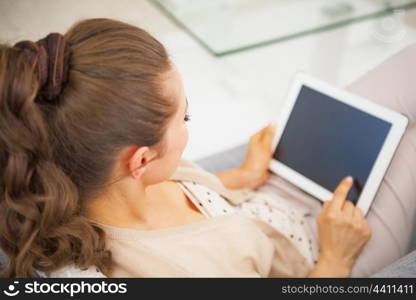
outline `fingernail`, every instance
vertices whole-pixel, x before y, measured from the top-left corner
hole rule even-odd
[[[348,176],[346,179],[348,183],[352,183],[353,181],[353,180],[352,176]]]

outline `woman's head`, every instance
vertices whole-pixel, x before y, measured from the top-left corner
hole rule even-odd
[[[132,174],[133,177],[140,180],[145,186],[161,182],[170,178],[172,174],[177,167],[188,140],[188,133],[186,123],[189,117],[188,112],[188,103],[185,95],[181,76],[173,62],[169,71],[163,73],[160,79],[161,85],[163,86],[162,95],[163,98],[175,103],[176,111],[165,130],[163,139],[160,147],[164,150],[158,151],[149,149],[149,147],[141,147],[135,146],[126,148],[117,159],[118,163],[118,170],[117,174],[121,172],[121,176],[125,176],[125,174]],[[163,151],[163,156],[159,155]],[[153,157],[159,158],[153,160]]]
[[[111,253],[105,249],[104,232],[88,220],[82,213],[87,200],[98,196],[110,185],[126,176],[133,176],[145,186],[168,179],[177,167],[188,138],[184,117],[187,104],[180,76],[162,45],[144,30],[119,21],[107,19],[91,19],[78,22],[62,36],[53,35],[36,43],[19,43],[14,46],[0,45],[0,166],[3,171],[0,176],[0,245],[9,257],[11,263],[3,276],[34,276],[33,269],[48,272],[72,263],[83,269],[95,264],[105,273],[111,269]]]

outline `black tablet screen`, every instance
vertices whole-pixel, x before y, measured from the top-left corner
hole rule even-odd
[[[303,85],[296,101],[292,112],[273,156],[277,160],[330,191],[333,192],[341,179],[349,175],[354,176],[354,184],[348,195],[348,199],[356,203],[366,182],[390,129],[392,124],[334,99],[308,87]]]

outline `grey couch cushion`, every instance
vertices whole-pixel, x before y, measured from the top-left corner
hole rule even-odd
[[[385,268],[379,272],[371,276],[372,277],[396,277],[394,278],[401,277],[416,277],[416,250],[403,257],[397,261],[390,265]]]
[[[247,149],[248,145],[247,143],[243,143],[245,144],[238,145],[222,152],[217,153],[203,158],[195,161],[199,166],[212,173],[216,173],[225,170],[238,167],[243,163]]]

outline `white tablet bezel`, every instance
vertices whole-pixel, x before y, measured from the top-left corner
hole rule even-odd
[[[318,91],[376,117],[391,123],[392,126],[370,173],[368,179],[358,200],[356,205],[361,209],[364,214],[367,214],[372,202],[396,149],[407,126],[408,122],[407,117],[402,114],[370,101],[303,73],[299,71],[296,75],[288,94],[287,100],[277,120],[277,127],[272,146],[273,154],[277,147],[302,86],[306,86]],[[269,170],[279,175],[300,188],[322,201],[328,201],[332,199],[333,193],[294,170],[273,158],[270,163]]]

